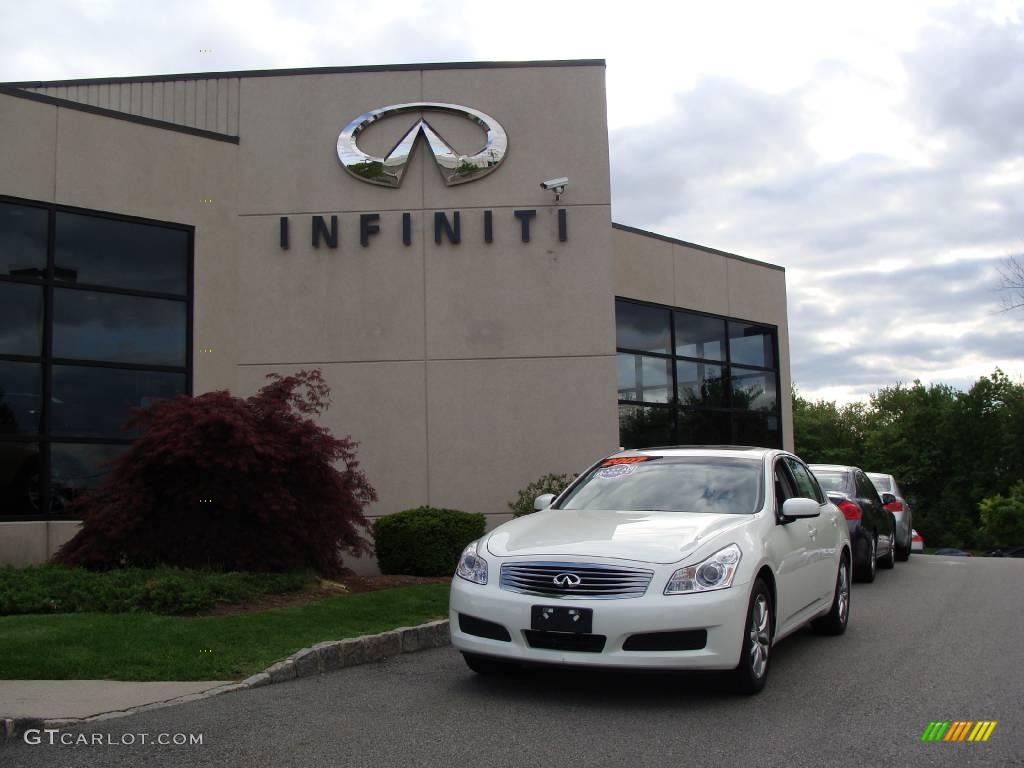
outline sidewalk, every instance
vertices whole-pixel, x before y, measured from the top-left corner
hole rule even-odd
[[[108,712],[119,711],[199,693],[228,684],[234,681],[150,682],[132,682],[97,680],[0,680],[0,720],[29,718],[48,719],[72,719],[85,718]]]

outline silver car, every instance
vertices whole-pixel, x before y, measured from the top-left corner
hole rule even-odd
[[[889,474],[866,472],[867,475],[878,492],[882,499],[885,509],[893,513],[896,523],[896,556],[899,561],[907,561],[913,548],[913,530],[911,509],[893,476]]]

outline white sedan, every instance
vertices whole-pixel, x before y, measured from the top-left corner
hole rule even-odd
[[[539,496],[537,512],[503,524],[465,548],[452,581],[450,604],[451,641],[476,673],[502,672],[519,663],[546,663],[609,667],[729,670],[737,690],[753,694],[764,688],[774,643],[809,622],[827,635],[845,632],[850,608],[850,541],[845,517],[825,497],[807,466],[791,453],[764,448],[650,448],[621,452],[595,463],[558,497]]]

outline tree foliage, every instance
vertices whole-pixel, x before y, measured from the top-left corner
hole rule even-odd
[[[142,434],[112,468],[104,484],[75,500],[70,512],[82,518],[82,530],[56,554],[56,561],[93,568],[166,564],[219,570],[280,571],[310,568],[327,577],[343,573],[342,552],[355,556],[371,552],[370,542],[361,534],[367,525],[362,509],[377,497],[356,459],[356,443],[347,437],[338,439],[310,418],[329,407],[329,389],[318,369],[284,377],[271,374],[267,386],[245,400],[223,391],[160,401],[135,413],[129,424],[142,426]]]
[[[807,462],[851,464],[868,471],[888,473],[896,477],[913,508],[914,524],[929,545],[978,547],[990,543],[980,526],[979,503],[987,497],[1007,493],[1016,481],[1024,480],[1024,388],[998,369],[990,376],[982,377],[965,392],[940,384],[926,386],[919,382],[882,388],[868,402],[839,406],[829,401],[809,402],[794,391],[793,404],[795,449]]]
[[[507,504],[514,517],[518,517],[535,512],[534,501],[538,496],[546,494],[558,495],[576,478],[578,474],[563,474],[549,473],[532,482],[518,492],[516,498]]]
[[[1024,480],[1013,485],[1006,496],[998,495],[984,499],[980,505],[981,526],[987,544],[995,546],[1014,545],[1024,540]]]

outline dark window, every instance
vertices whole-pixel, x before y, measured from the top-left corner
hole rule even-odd
[[[617,346],[624,349],[669,354],[671,350],[670,309],[624,302],[617,302]]]
[[[184,366],[186,358],[186,304],[181,301],[61,288],[54,291],[54,323],[53,356],[57,357],[155,365]]]
[[[150,405],[157,400],[170,398],[186,392],[186,374],[129,370],[101,367],[54,365],[53,372],[52,432],[56,435],[69,436],[115,437],[138,434],[134,431],[126,432],[123,427],[131,414],[130,409]]]
[[[0,282],[0,354],[34,356],[40,356],[42,352],[43,308],[43,287],[7,282]]]
[[[863,472],[855,472],[855,480],[857,489],[857,493],[859,497],[869,500],[881,507],[881,500],[874,486]]]
[[[675,319],[675,355],[712,360],[725,360],[725,319],[680,311],[676,311],[674,315]]]
[[[834,471],[824,471],[819,469],[812,472],[824,491],[834,491],[849,494],[852,489],[847,473]]]
[[[671,361],[664,358],[619,353],[617,357],[618,377],[618,396],[620,400],[654,403],[668,403],[670,399],[671,385]]]
[[[616,302],[618,365],[618,397],[620,405],[620,444],[630,448],[669,444],[732,444],[781,447],[779,373],[777,365],[777,330],[771,326],[619,298]],[[643,409],[625,407],[642,404],[650,406]]]
[[[734,365],[731,369],[732,406],[741,410],[762,411],[776,411],[778,400],[776,388],[776,375],[774,371],[761,371],[742,368]]]
[[[53,442],[51,446],[50,477],[54,506],[62,508],[84,489],[95,487],[110,472],[110,464],[127,450],[128,446],[121,444],[99,444],[77,443],[66,444]]]
[[[674,443],[673,421],[671,409],[631,405],[619,405],[619,416],[620,441],[624,447],[667,445]]]
[[[186,227],[68,209],[62,206],[7,200],[0,201],[0,518],[45,519],[67,515],[67,503],[82,489],[94,486],[109,469],[109,462],[127,450],[135,432],[123,429],[135,408],[191,391],[190,317],[191,313],[191,233]]]
[[[44,208],[38,208],[0,202],[0,274],[16,277],[41,279],[45,276],[47,245],[48,211]]]
[[[798,494],[801,497],[814,500],[820,504],[824,503],[824,499],[818,486],[813,477],[803,464],[793,459],[787,457],[785,460],[793,476]]]
[[[0,516],[39,517],[43,510],[41,503],[41,479],[39,445],[35,443],[6,441],[0,440]]]
[[[686,360],[681,360],[676,363],[677,377],[677,387],[679,400],[682,405],[726,406],[725,382],[722,366],[718,365]]]
[[[673,442],[686,445],[698,445],[702,444],[717,445],[728,445],[734,443],[731,432],[731,414],[725,411],[709,409],[682,409],[677,413],[676,433],[677,437]]]
[[[779,414],[774,413],[753,413],[749,414],[735,414],[733,419],[734,429],[734,443],[738,445],[746,445],[768,447],[780,447],[782,443]]]
[[[188,258],[188,233],[183,230],[58,211],[56,218],[55,277],[61,281],[183,295],[187,294]]]
[[[0,360],[0,435],[30,434],[39,433],[42,395],[40,365],[36,363]]]
[[[729,321],[729,350],[731,362],[736,364],[770,368],[775,366],[774,341],[774,329],[765,326],[735,321]]]

